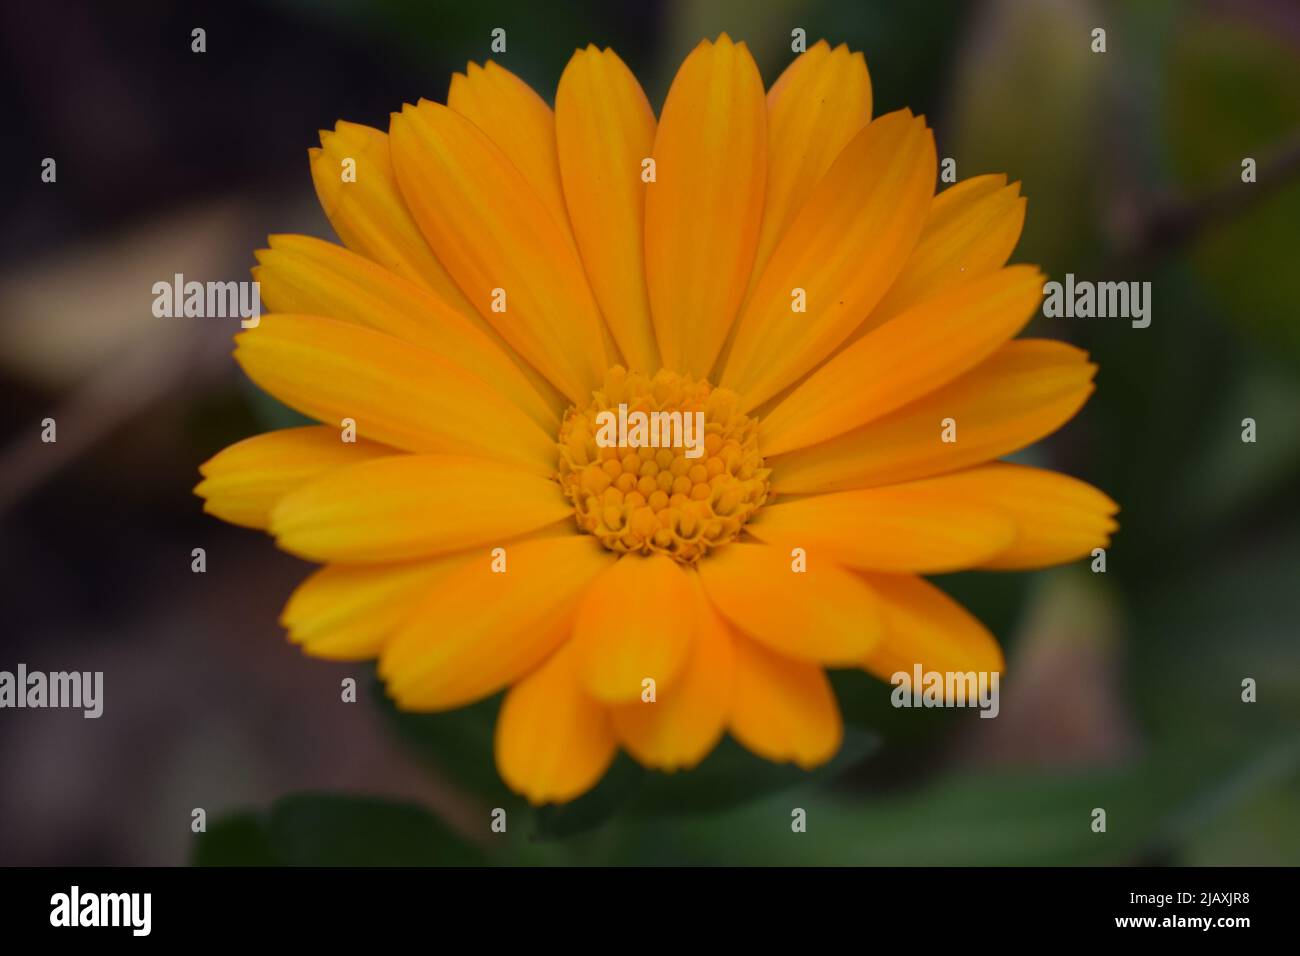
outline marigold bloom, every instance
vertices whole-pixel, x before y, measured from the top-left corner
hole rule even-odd
[[[1078,559],[1109,541],[1116,505],[1091,486],[1049,471],[994,461],[1042,438],[1071,418],[1090,394],[1095,369],[1082,351],[1060,342],[1014,338],[1038,309],[1044,277],[1032,266],[1005,265],[1020,235],[1026,202],[1004,176],[980,175],[935,194],[936,154],[931,130],[907,109],[871,119],[871,87],[863,56],[821,42],[794,60],[766,95],[750,52],[724,35],[686,57],[657,120],[636,79],[614,52],[590,47],[573,55],[550,106],[495,62],[454,77],[446,106],[425,101],[393,114],[388,133],[341,121],[310,153],[315,188],[344,247],[302,236],[272,236],[254,271],[273,314],[237,337],[236,358],[255,384],[322,424],[259,435],[227,449],[202,466],[205,510],[237,524],[268,530],[283,549],[324,565],[290,597],[282,622],[309,655],[342,660],[373,659],[399,707],[444,711],[508,689],[498,720],[495,758],[504,781],[535,803],[570,800],[596,784],[620,746],[646,766],[669,770],[697,765],[726,731],[759,756],[812,768],[838,751],[843,726],[824,668],[861,668],[886,679],[897,670],[1002,671],[1002,652],[983,625],[920,575],[967,569],[1030,569]],[[597,416],[618,409],[704,415],[703,449],[599,445]],[[342,419],[354,419],[360,439],[340,441]]]

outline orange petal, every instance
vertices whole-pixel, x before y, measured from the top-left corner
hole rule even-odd
[[[934,140],[923,119],[903,110],[875,119],[855,136],[830,166],[782,237],[742,313],[721,383],[743,395],[746,409],[753,409],[805,374],[833,352],[874,307],[897,276],[916,243],[932,198],[936,162]],[[807,313],[793,312],[796,290],[804,291]]]
[[[454,309],[473,315],[471,306],[428,246],[412,218],[397,187],[389,151],[389,138],[385,132],[362,125],[340,121],[333,132],[321,131],[321,148],[309,150],[312,176],[320,203],[340,239],[351,249],[399,275],[427,287]],[[344,161],[351,159],[355,165],[355,180],[344,181]]]
[[[921,665],[922,672],[1002,672],[1005,666],[1002,651],[990,632],[972,615],[938,588],[922,579],[910,576],[870,574],[865,576],[879,597],[884,623],[884,638],[865,660],[864,668],[887,682],[895,673],[904,672],[911,678],[916,664]]]
[[[699,378],[708,376],[734,318],[750,274],[762,214],[766,165],[765,107],[762,80],[748,48],[723,34],[716,43],[702,41],[682,64],[668,94],[653,146],[657,180],[647,188],[645,215],[645,264],[650,301],[660,355],[667,368]]]
[[[513,73],[493,61],[489,61],[482,67],[470,62],[465,74],[453,73],[447,98],[447,106],[467,119],[484,132],[519,171],[547,208],[558,226],[568,234],[569,225],[557,159],[555,116],[550,107],[530,86]]]
[[[711,752],[723,733],[729,709],[733,664],[732,635],[729,627],[701,594],[696,605],[699,616],[689,654],[681,673],[670,687],[657,689],[654,702],[642,700],[612,708],[615,732],[623,746],[643,765],[664,770],[693,767]],[[693,576],[693,587],[700,588],[698,576]]]
[[[436,254],[483,317],[524,357],[573,402],[587,401],[607,370],[603,325],[576,251],[567,233],[523,175],[483,131],[451,109],[423,100],[418,107],[406,106],[391,122],[392,152],[397,179],[413,215]]]
[[[335,660],[364,660],[376,657],[388,639],[418,608],[430,588],[468,559],[462,554],[429,561],[396,564],[362,565],[332,564],[317,570],[294,591],[283,611],[280,622],[289,632],[289,639],[302,646],[304,652],[314,657]]]
[[[560,397],[538,374],[516,357],[507,345],[476,312],[471,317],[450,307],[432,293],[336,245],[304,236],[270,236],[270,248],[256,253],[260,264],[252,272],[261,286],[262,299],[273,312],[319,315],[368,327],[431,349],[501,390],[550,433],[558,431]]]
[[[499,773],[506,784],[536,805],[568,802],[597,784],[616,755],[616,745],[608,711],[581,692],[571,650],[564,646],[536,671],[510,689],[502,705],[495,732],[495,758]]]
[[[466,453],[516,465],[544,476],[553,473],[556,457],[554,439],[501,392],[433,351],[352,324],[323,318],[277,314],[263,317],[258,327],[236,335],[235,358],[254,382],[291,407],[322,422],[337,423],[348,417],[356,421],[357,435],[410,451]]]
[[[343,442],[341,430],[326,426],[306,426],[275,431],[251,437],[228,447],[200,466],[199,471],[205,477],[194,489],[195,494],[204,499],[204,511],[230,523],[264,530],[269,526],[271,510],[280,499],[302,485],[328,472],[369,459],[397,454],[393,448],[369,441]]]
[[[280,547],[311,560],[357,562],[396,561],[449,552],[495,542],[551,525],[570,517],[573,511],[554,481],[481,459],[444,455],[403,455],[376,459],[330,472],[281,499],[271,515],[271,529]]]
[[[862,659],[879,637],[874,596],[859,576],[839,566],[824,555],[808,554],[805,571],[797,572],[790,549],[757,544],[732,543],[710,554],[698,567],[709,600],[741,631],[784,655],[831,666],[846,666]]]
[[[677,562],[659,553],[647,557],[624,555],[594,582],[581,603],[574,626],[573,641],[579,677],[587,693],[606,703],[620,703],[637,699],[642,693],[644,680],[653,679],[657,685],[670,686],[686,660],[699,615],[696,605],[698,597],[686,572]]]
[[[757,755],[772,762],[793,762],[806,770],[828,761],[839,750],[843,735],[842,718],[830,683],[821,667],[781,656],[755,642],[737,636],[734,642],[734,675],[732,687],[729,730],[740,743]]]
[[[599,51],[594,45],[575,52],[561,78],[556,95],[555,123],[560,167],[569,216],[595,297],[631,370],[652,373],[660,368],[645,279],[644,256],[644,209],[646,184],[641,179],[643,159],[652,155],[656,125],[653,111],[634,75],[612,50]]]
[[[1004,266],[1019,240],[1024,223],[1026,200],[1019,193],[1019,183],[1006,184],[1005,175],[985,175],[965,180],[939,193],[934,199],[918,242],[902,271],[860,331],[869,331],[916,304],[954,285],[983,276]]]
[[[1016,533],[1011,545],[979,565],[987,569],[1018,569],[1041,568],[1089,556],[1094,548],[1109,546],[1110,534],[1119,527],[1113,518],[1119,507],[1102,492],[1082,481],[1051,471],[1008,463],[994,463],[936,478],[924,483],[952,500],[1003,514],[1014,522]]]
[[[763,509],[745,528],[756,537],[771,544],[802,547],[807,551],[810,564],[827,555],[837,562],[859,569],[906,572],[935,573],[970,568],[1006,550],[1016,538],[1016,524],[1010,517],[993,508],[949,494],[943,478],[926,481],[813,496],[774,504]]]
[[[765,454],[773,455],[820,442],[870,422],[938,388],[980,363],[1019,331],[1034,316],[1042,296],[1043,275],[1030,266],[1014,266],[957,286],[908,310],[834,356],[774,408],[762,421],[759,442]]]
[[[1019,339],[1006,344],[982,364],[941,389],[859,429],[826,442],[769,459],[773,490],[789,494],[825,492],[903,482],[969,467],[1018,450],[1050,434],[1075,415],[1090,394],[1096,367],[1087,361],[1087,353],[1064,343],[1048,340]],[[956,422],[956,442],[942,442],[945,418]]]
[[[503,543],[505,572],[493,572],[494,557],[485,545],[471,562],[439,581],[419,609],[383,649],[378,670],[392,696],[402,708],[413,710],[449,710],[486,697],[528,674],[570,636],[578,602],[592,582],[616,558],[590,536],[567,534]]]
[[[871,118],[872,90],[865,58],[842,44],[832,49],[823,39],[793,60],[773,85],[767,94],[768,167],[763,218],[750,286],[755,285],[781,236],[838,154]]]

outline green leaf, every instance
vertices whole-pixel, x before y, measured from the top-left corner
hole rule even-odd
[[[648,772],[621,752],[599,783],[589,792],[569,803],[536,808],[533,817],[533,831],[537,838],[546,840],[565,839],[596,829],[616,815],[641,788]]]
[[[648,820],[641,826],[618,831],[619,842],[607,849],[614,862],[757,865],[1080,865],[1164,862],[1187,831],[1188,821],[1199,827],[1225,808],[1213,801],[1213,791],[1244,762],[1238,756],[1197,750],[1109,769],[954,774],[927,788],[857,799],[811,786],[773,796],[721,814],[670,821]],[[1106,810],[1106,833],[1092,831],[1094,808]],[[806,833],[791,830],[794,810],[806,811]]]
[[[776,764],[754,755],[729,738],[725,738],[714,751],[695,769],[686,773],[671,774],[655,773],[649,775],[630,808],[635,814],[668,816],[712,812],[744,804],[798,786],[832,781],[870,756],[880,745],[876,735],[859,727],[846,726],[844,740],[838,753],[823,766],[807,771],[790,764]]]
[[[195,866],[271,866],[279,863],[262,815],[252,811],[244,811],[217,820],[204,832],[197,835],[191,855],[191,864]]]
[[[482,852],[459,838],[426,809],[415,805],[371,797],[311,793],[287,796],[275,802],[267,814],[241,813],[218,822],[198,840],[192,860],[197,865],[382,866],[476,865],[485,862]]]
[[[272,806],[269,829],[273,846],[281,858],[294,865],[353,866],[463,865],[483,862],[482,853],[461,840],[428,811],[418,806],[375,798],[325,794],[304,794],[285,797]]]
[[[399,710],[376,677],[372,683],[372,696],[384,719],[395,732],[400,741],[437,774],[494,806],[507,808],[523,805],[501,780],[495,766],[493,741],[496,718],[502,695],[497,695],[469,706],[442,713],[415,713]]]
[[[628,757],[621,754],[599,785],[587,794],[570,803],[538,809],[535,820],[536,834],[541,839],[569,838],[587,832],[616,820],[620,826],[636,828],[644,818],[662,818],[714,813],[768,797],[779,792],[810,783],[831,781],[861,762],[879,747],[876,736],[859,728],[849,726],[839,753],[827,764],[809,772],[788,764],[776,764],[753,755],[729,738],[724,738],[710,755],[693,770],[670,773],[645,770]]]

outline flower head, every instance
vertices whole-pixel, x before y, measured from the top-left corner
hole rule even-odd
[[[995,461],[1055,431],[1086,401],[1095,369],[1080,350],[1055,341],[1014,338],[1037,310],[1044,278],[1034,267],[1005,265],[1019,237],[1026,203],[1003,176],[976,176],[935,194],[936,147],[924,119],[903,110],[871,119],[871,86],[863,56],[820,43],[794,60],[766,94],[750,52],[724,35],[686,57],[657,119],[635,78],[612,50],[578,50],[561,77],[554,107],[494,62],[454,77],[446,106],[425,101],[394,114],[387,132],[341,121],[310,154],[317,194],[344,246],[301,236],[272,236],[254,271],[273,313],[237,338],[236,358],[257,385],[322,424],[250,437],[206,462],[198,492],[217,517],[270,532],[282,548],[323,565],[290,597],[282,622],[307,653],[333,659],[376,659],[387,689],[401,708],[445,711],[506,690],[496,732],[496,764],[507,783],[536,803],[570,800],[596,784],[620,746],[648,767],[677,770],[700,762],[726,731],[763,758],[814,767],[839,749],[842,724],[825,668],[862,668],[885,679],[897,670],[1002,671],[1002,652],[984,626],[920,575],[967,569],[1029,569],[1077,559],[1108,542],[1116,506],[1094,488],[1052,472]]]

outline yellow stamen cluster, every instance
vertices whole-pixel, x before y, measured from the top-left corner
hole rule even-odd
[[[748,518],[768,499],[770,470],[764,467],[757,445],[757,422],[740,411],[738,396],[733,392],[663,370],[651,377],[614,367],[587,406],[568,409],[559,434],[559,480],[566,496],[572,501],[579,526],[616,552],[663,553],[683,563],[694,563],[711,548],[735,540]],[[602,411],[617,415],[621,404],[628,413],[681,412],[683,418],[698,411],[704,414],[703,454],[687,458],[688,447],[637,447],[600,445]]]

